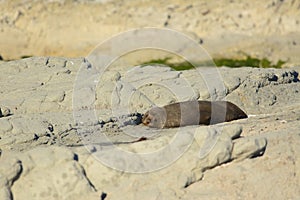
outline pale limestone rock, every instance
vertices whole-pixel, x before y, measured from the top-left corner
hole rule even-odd
[[[235,140],[233,149],[232,154],[232,159],[237,160],[242,160],[246,158],[250,158],[256,156],[262,155],[264,152],[267,146],[267,139],[265,138],[241,138],[236,140]]]
[[[249,114],[254,114],[254,117],[212,126],[191,126],[180,129],[153,130],[141,125],[136,126],[130,122],[128,126],[121,127],[118,132],[104,132],[121,149],[135,153],[150,153],[167,146],[178,132],[180,135],[176,145],[149,166],[165,161],[171,161],[168,165],[157,171],[139,174],[120,172],[104,165],[95,155],[104,150],[98,147],[100,129],[97,123],[98,118],[108,121],[114,117],[119,117],[111,108],[111,94],[116,89],[120,89],[119,104],[127,104],[121,97],[127,92],[134,93],[130,99],[133,109],[143,111],[150,103],[144,99],[149,96],[164,105],[177,100],[165,87],[156,92],[150,92],[154,87],[139,79],[143,78],[171,85],[176,83],[179,89],[185,89],[182,78],[189,80],[196,96],[186,91],[182,93],[182,98],[202,98],[205,92],[209,96],[205,83],[194,71],[176,72],[166,69],[149,68],[149,78],[139,67],[137,75],[132,71],[130,77],[124,72],[109,71],[104,78],[106,82],[99,82],[96,98],[96,121],[88,125],[87,137],[93,134],[88,152],[82,144],[83,135],[78,135],[79,126],[74,122],[72,110],[73,85],[80,62],[67,61],[67,65],[73,73],[60,73],[63,68],[63,58],[57,65],[54,57],[50,68],[45,65],[46,59],[31,58],[20,61],[11,61],[0,68],[0,75],[3,85],[1,91],[4,95],[0,100],[0,104],[11,108],[14,114],[0,119],[0,147],[3,151],[0,162],[0,168],[8,172],[8,168],[14,169],[14,162],[7,165],[7,161],[2,162],[6,152],[11,151],[10,158],[17,156],[16,161],[21,160],[22,174],[14,183],[12,187],[7,187],[9,181],[1,181],[1,199],[11,199],[10,190],[17,199],[63,198],[63,193],[67,198],[80,199],[87,198],[91,195],[96,195],[94,199],[99,199],[102,189],[107,194],[107,198],[118,199],[123,197],[138,198],[148,195],[155,198],[186,199],[195,199],[202,195],[209,199],[213,193],[217,199],[222,199],[225,190],[232,199],[251,195],[268,199],[268,194],[257,189],[265,184],[271,192],[270,184],[283,189],[282,197],[287,196],[293,199],[297,194],[298,173],[299,165],[297,153],[300,145],[297,132],[299,128],[299,79],[297,74],[300,68],[288,69],[254,69],[250,68],[234,69],[218,68],[227,90],[215,87],[215,96],[220,97],[224,92],[228,92],[226,99],[240,106]],[[130,160],[123,159],[117,164],[134,170],[144,166],[138,166]],[[189,144],[191,138],[193,142],[187,150],[175,160],[170,159],[177,150]],[[51,102],[49,98],[63,93],[67,94],[62,102]],[[131,81],[140,82],[146,86],[135,90],[128,87]],[[32,190],[38,195],[34,197],[27,193],[29,187],[28,183],[33,183]],[[267,151],[259,159],[248,159],[262,154],[267,147]],[[75,161],[72,151],[77,153],[80,162]],[[148,140],[136,142],[141,136],[145,136]],[[151,93],[146,95],[138,94],[142,90]],[[153,76],[156,70],[163,75]],[[48,124],[52,124],[53,131],[49,131]],[[64,147],[58,147],[55,145],[68,146],[69,150]],[[273,174],[284,174],[278,178]],[[250,191],[261,191],[257,195]],[[207,183],[212,185],[208,192]],[[267,179],[261,179],[262,173]],[[91,185],[95,185],[96,193]],[[240,85],[236,78],[240,78]],[[234,174],[237,170],[241,174]],[[60,188],[57,192],[53,188]],[[94,103],[92,98],[89,104]],[[41,85],[40,80],[46,84]],[[92,95],[92,90],[87,94]],[[272,95],[276,96],[275,101]]]
[[[65,91],[58,91],[50,92],[50,90],[46,98],[46,100],[48,100],[54,102],[60,103],[60,102],[64,101],[65,96],[65,94],[66,96]]]
[[[2,154],[2,157],[0,157],[1,164],[0,165],[0,198],[4,200],[11,200],[13,199],[12,195],[11,188],[14,183],[14,182],[18,180],[22,172],[22,164],[20,160],[12,158],[6,157],[5,158]]]
[[[11,113],[10,109],[6,107],[0,107],[0,117],[5,117],[10,115]]]
[[[4,133],[12,130],[13,126],[12,128],[12,125],[8,119],[2,118],[0,120],[0,132]]]
[[[49,147],[47,148],[41,147],[35,149],[18,155],[18,156],[22,163],[22,169],[23,171],[20,179],[14,183],[12,190],[14,198],[35,199],[68,199],[75,198],[84,194],[89,195],[96,192],[95,189],[86,176],[85,172],[81,165],[77,162],[78,156],[68,149],[63,147]]]
[[[224,129],[220,129],[220,127],[216,126],[208,129],[214,129],[207,131],[205,143],[199,143],[199,140],[204,140],[203,133],[203,129],[198,129],[201,133],[197,133],[196,136],[198,144],[205,145],[210,144],[208,150],[206,150],[207,155],[202,154],[196,166],[192,171],[191,176],[187,176],[186,182],[184,183],[184,187],[188,186],[193,183],[202,179],[203,177],[203,173],[207,170],[223,164],[230,161],[234,160],[238,160],[240,161],[249,158],[262,155],[266,148],[267,142],[266,138],[238,138],[242,132],[242,128],[239,126],[225,126]],[[211,141],[207,140],[208,137]]]

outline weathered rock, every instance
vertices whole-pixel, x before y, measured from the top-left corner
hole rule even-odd
[[[11,188],[14,183],[14,182],[18,180],[21,174],[23,169],[21,161],[17,159],[7,157],[5,158],[1,157],[0,158],[1,162],[0,167],[0,198],[4,200],[12,200],[13,198],[12,191],[11,193]]]
[[[0,132],[4,133],[12,130],[12,127],[13,129],[11,122],[7,119],[3,118],[1,119],[0,120]]]
[[[208,90],[205,80],[193,70],[180,72],[173,71],[168,68],[148,67],[137,67],[129,73],[124,68],[108,70],[97,84],[97,88],[90,89],[90,94],[96,93],[87,103],[96,105],[92,111],[91,119],[85,123],[75,120],[72,111],[72,102],[76,73],[83,59],[51,59],[43,58],[29,58],[23,60],[2,63],[0,68],[1,94],[0,104],[9,107],[13,115],[0,118],[0,147],[2,154],[0,159],[1,177],[1,200],[14,198],[51,199],[73,198],[78,199],[99,199],[103,191],[110,199],[150,197],[177,199],[196,199],[200,197],[220,199],[271,199],[270,194],[261,188],[267,187],[268,191],[278,188],[277,197],[292,199],[299,196],[298,177],[300,144],[299,131],[300,100],[299,95],[300,87],[298,75],[299,68],[287,69],[255,69],[247,67],[238,69],[218,68],[219,76],[212,74],[211,80],[220,76],[225,87],[214,85]],[[179,101],[174,94],[168,93],[166,88],[162,88],[156,93],[151,93],[153,88],[160,89],[157,85],[146,84],[148,80],[171,85],[179,92],[186,89],[183,79],[190,83],[190,91],[183,92],[180,98],[192,99],[219,98],[226,93],[226,99],[241,107],[250,117],[242,120],[227,122],[212,126],[191,126],[162,130],[152,129],[138,124],[139,117],[138,113],[142,113],[152,104],[165,105],[172,101]],[[97,157],[102,152],[109,152],[105,156],[116,161],[116,166],[107,164]],[[133,155],[129,160],[121,154],[109,154],[112,147]],[[153,160],[144,158],[143,155],[150,155],[165,148],[164,152]],[[147,173],[130,173],[114,170],[118,167],[134,172],[148,169]],[[116,95],[119,101],[111,104],[112,94]],[[140,81],[143,87],[128,87]],[[67,67],[72,73],[64,73]],[[154,96],[162,92],[161,98]],[[145,99],[149,95],[154,101]],[[125,104],[129,109],[122,109]],[[156,70],[160,73],[161,77],[156,74]],[[131,95],[125,94],[129,91]]]
[[[96,193],[94,186],[90,182],[86,175],[84,170],[78,162],[78,155],[66,148],[62,147],[42,147],[23,153],[16,154],[17,159],[10,158],[9,155],[4,155],[7,157],[1,159],[0,171],[1,177],[1,199],[12,199],[12,196],[8,196],[12,193],[14,198],[37,199],[43,198],[44,199],[69,199],[78,197],[82,194],[86,194],[89,196]]]
[[[266,138],[243,138],[235,140],[234,145],[232,152],[232,156],[231,156],[233,160],[242,160],[246,158],[249,158],[261,155],[263,154],[267,146],[267,142]]]
[[[0,117],[5,117],[10,115],[11,113],[10,109],[6,107],[1,107],[0,110]]]
[[[203,178],[203,173],[207,170],[231,161],[234,160],[241,160],[252,157],[259,156],[263,154],[266,148],[267,142],[265,138],[245,138],[237,139],[241,133],[241,127],[239,126],[227,127],[223,129],[217,126],[215,128],[211,127],[207,134],[205,144],[202,140],[202,147],[200,155],[200,159],[197,164],[195,168],[192,169],[192,176],[187,178],[184,187],[188,186],[196,181],[198,181]],[[199,138],[195,140],[199,143]],[[200,135],[196,132],[196,136]],[[204,146],[208,144],[208,148]]]

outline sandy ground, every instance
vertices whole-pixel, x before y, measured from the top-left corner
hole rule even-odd
[[[300,27],[299,1],[280,1],[275,0],[246,2],[241,0],[237,1],[226,0],[209,2],[203,0],[199,1],[182,1],[178,0],[162,1],[153,1],[149,0],[143,1],[136,0],[126,1],[75,1],[67,0],[45,1],[29,1],[19,0],[15,1],[1,0],[0,5],[0,54],[5,60],[21,58],[23,56],[45,56],[84,57],[100,43],[114,35],[127,30],[145,27],[170,28],[188,34],[198,42],[202,44],[212,57],[245,57],[245,54],[260,58],[265,57],[276,63],[279,59],[286,61],[288,66],[300,63],[299,57],[300,47],[299,35]]]
[[[295,200],[300,198],[300,132],[299,27],[299,1],[212,1],[127,1],[5,1],[0,1],[0,54],[5,61],[0,62],[0,200],[21,199],[273,199],[290,199]],[[224,67],[216,68],[208,66],[185,71],[175,71],[166,66],[149,65],[133,66],[133,60],[142,61],[144,54],[130,54],[130,62],[115,62],[104,70],[93,61],[103,62],[120,49],[116,48],[98,60],[91,56],[84,58],[100,42],[122,31],[147,26],[171,28],[184,32],[203,45],[212,57],[240,57],[246,54],[261,58],[266,57],[275,62],[280,59],[288,61],[285,69],[267,69],[244,67],[235,69]],[[200,125],[166,129],[153,129],[140,124],[141,115],[155,105],[161,106],[185,100],[226,100],[234,103],[248,114],[249,118],[207,126]],[[19,59],[23,56],[36,56],[31,58]],[[173,44],[180,44],[180,39]]]

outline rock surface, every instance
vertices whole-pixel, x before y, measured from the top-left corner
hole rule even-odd
[[[47,147],[39,147],[18,155],[8,155],[4,154],[1,159],[5,163],[0,166],[4,167],[1,176],[6,179],[7,183],[2,189],[7,191],[13,195],[6,195],[4,199],[29,199],[80,199],[81,194],[86,194],[90,197],[96,198],[95,189],[86,176],[83,168],[78,162],[78,156],[68,149],[60,147],[49,146]]]
[[[200,70],[174,71],[167,67],[155,66],[139,66],[117,69],[113,67],[107,69],[95,88],[85,85],[89,80],[83,81],[79,88],[74,87],[80,67],[85,59],[72,59],[45,57],[35,57],[21,60],[1,63],[0,68],[1,95],[0,104],[10,109],[12,114],[0,118],[0,198],[5,200],[18,199],[168,199],[275,199],[295,199],[299,197],[300,169],[299,155],[300,149],[299,117],[300,113],[300,94],[299,67],[283,69],[262,69],[245,67],[237,69],[204,67]],[[139,124],[141,115],[153,105],[164,105],[177,101],[194,99],[205,100],[228,100],[239,106],[248,114],[250,118],[209,126],[191,126],[162,130],[149,128]],[[84,89],[94,95],[82,96],[78,98],[94,108],[92,118],[83,121],[90,108],[71,106],[77,93],[76,89]],[[210,79],[200,74],[213,74],[216,79]],[[223,84],[209,84],[218,81]]]
[[[0,107],[0,117],[5,117],[10,115],[11,114],[10,109],[6,107],[2,107],[1,109]]]

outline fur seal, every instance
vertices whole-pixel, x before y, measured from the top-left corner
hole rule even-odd
[[[145,113],[142,120],[142,123],[147,126],[155,128],[168,128],[184,126],[193,125],[199,125],[201,124],[206,125],[210,125],[244,118],[248,117],[246,113],[233,103],[226,101],[185,101],[171,104],[161,107],[154,107]]]

